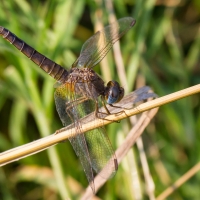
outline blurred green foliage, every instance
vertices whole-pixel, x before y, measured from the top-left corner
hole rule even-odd
[[[185,1],[173,0],[169,1],[153,0],[146,1],[134,0],[128,0],[124,1],[114,0],[113,4],[117,18],[132,16],[138,21],[135,26],[121,41],[121,49],[124,61],[129,89],[133,91],[138,74],[143,75],[149,87],[150,85],[159,97],[200,83],[200,4],[198,0]],[[62,126],[55,109],[53,94],[54,90],[53,85],[55,81],[36,66],[28,59],[7,42],[0,38],[0,152],[4,151],[51,134]],[[104,3],[100,4],[92,0],[83,1],[77,0],[31,1],[19,0],[10,1],[0,0],[0,25],[5,27],[43,54],[68,69],[78,55],[85,40],[93,34],[93,28],[95,21],[95,13],[98,9],[102,11],[104,23],[108,24],[108,12]],[[200,159],[200,95],[195,95],[161,107],[157,115],[143,135],[143,140],[151,173],[155,184],[155,196],[159,194],[196,164]],[[82,190],[87,186],[87,181],[81,166],[68,142],[58,145],[45,151],[0,168],[0,199],[63,199],[67,197],[74,199],[79,198]],[[131,176],[134,172],[131,166],[121,165],[117,174],[113,179],[108,181],[97,194],[103,199],[128,199],[133,198],[131,182]],[[200,199],[200,173],[198,173],[172,194],[168,199]],[[117,148],[120,134],[126,135],[130,127],[124,121],[119,124],[112,124],[106,128],[113,145]],[[110,67],[106,70],[110,70],[113,80],[118,80],[113,57],[108,56]],[[144,199],[148,199],[145,189],[142,170],[139,170]],[[139,167],[140,160],[135,149],[136,158]],[[97,66],[97,70],[101,75],[101,71]],[[120,190],[123,182],[124,189]]]

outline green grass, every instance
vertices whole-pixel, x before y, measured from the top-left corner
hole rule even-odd
[[[199,31],[200,15],[200,5],[198,1],[185,1],[181,4],[176,5],[156,4],[154,0],[146,1],[124,1],[114,0],[114,4],[116,18],[131,16],[137,20],[136,25],[125,35],[120,44],[124,62],[129,91],[135,90],[135,83],[142,82],[138,77],[143,77],[147,85],[151,86],[156,93],[161,96],[192,86],[200,82],[200,35]],[[41,70],[28,59],[7,42],[0,38],[0,148],[1,152],[46,136],[61,128],[62,125],[56,112],[53,96],[54,90],[53,86],[55,81]],[[2,1],[0,8],[0,25],[5,27],[14,33],[40,52],[68,69],[78,55],[85,40],[93,34],[93,27],[97,21],[98,14],[102,11],[104,24],[108,24],[108,10],[105,4],[97,5],[95,1],[64,0],[50,1],[40,1],[36,0],[32,2],[23,0],[19,1]],[[150,170],[155,186],[155,197],[159,194],[196,164],[200,159],[200,104],[199,95],[195,95],[162,107],[143,135],[143,142]],[[68,142],[59,144],[55,147],[0,168],[0,199],[63,199],[67,197],[74,199],[80,198],[81,193],[87,185],[87,181],[81,166]],[[131,160],[136,160],[142,193],[142,199],[149,199],[145,189],[145,183],[137,149],[135,147],[120,166],[116,176],[107,182],[97,195],[103,199],[127,199],[134,198],[133,185],[135,178],[131,175],[136,173]],[[200,173],[197,173],[173,193],[168,199],[199,199]],[[119,125],[115,123],[106,127],[113,146],[117,148],[131,127],[128,121],[123,120]],[[101,74],[105,74],[109,72],[113,80],[119,80],[113,57],[111,53],[107,57],[109,66],[93,68]],[[121,188],[123,184],[123,192]]]

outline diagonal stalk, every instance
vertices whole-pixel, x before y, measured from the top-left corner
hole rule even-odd
[[[177,100],[200,92],[200,84],[193,86],[183,90],[167,95],[145,103],[133,108],[124,110],[124,112],[122,112],[118,115],[110,115],[105,118],[109,120],[97,119],[95,119],[95,123],[91,120],[87,120],[93,118],[93,115],[86,116],[86,117],[82,119],[84,121],[88,123],[83,123],[82,129],[83,133],[90,130],[112,123],[112,121],[118,121],[123,119],[140,113],[151,109]],[[12,149],[7,151],[0,154],[0,166],[2,166],[14,161],[15,161],[28,156],[44,150],[50,147],[75,135],[76,133],[76,128],[74,128],[70,129],[70,125],[69,127],[63,128],[59,134],[53,134],[33,142]],[[123,99],[119,105],[125,105],[130,104],[131,95],[132,94],[128,95]],[[112,112],[117,110],[116,108],[112,108]]]

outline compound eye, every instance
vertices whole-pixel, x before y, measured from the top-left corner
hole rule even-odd
[[[123,97],[124,95],[124,89],[121,87],[120,87],[118,82],[114,81],[110,81],[110,83],[109,81],[106,88],[105,97],[105,98],[108,104],[111,104],[119,102]]]
[[[120,90],[119,92],[118,88],[114,87],[111,87],[108,92],[107,101],[108,104],[112,104],[117,102],[119,98],[120,94]]]
[[[121,87],[119,89],[119,96],[117,102],[119,102],[124,96],[124,89],[125,88]]]

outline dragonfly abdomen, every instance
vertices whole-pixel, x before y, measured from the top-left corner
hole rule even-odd
[[[25,55],[37,65],[47,73],[55,79],[61,82],[64,82],[65,78],[68,74],[67,70],[66,70],[62,67],[48,58],[43,55],[30,46],[11,32],[3,27],[0,26],[0,34],[4,39],[8,41],[13,45],[20,51]]]

